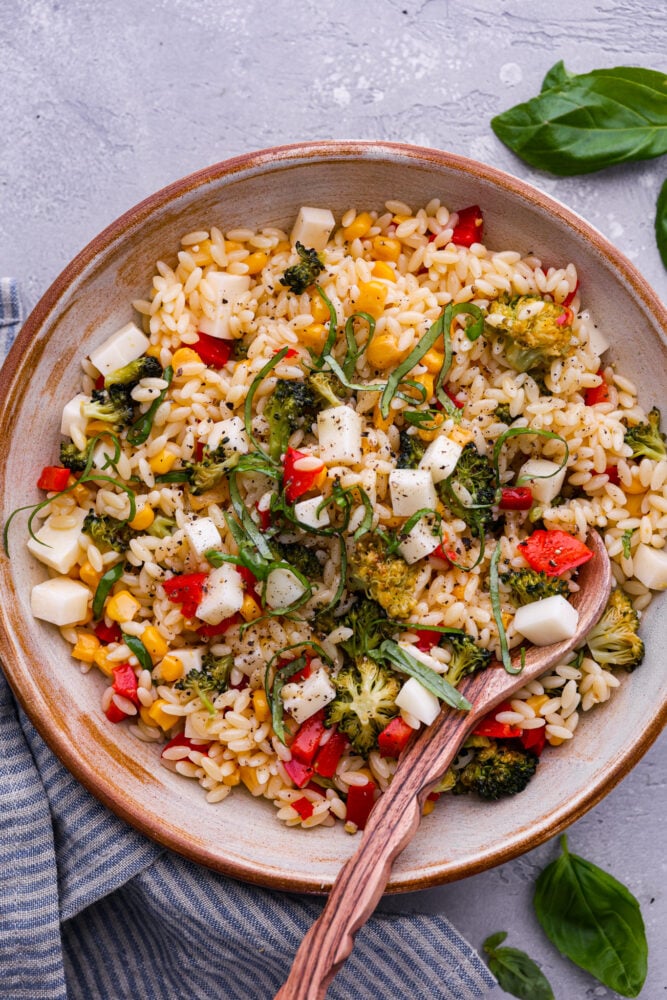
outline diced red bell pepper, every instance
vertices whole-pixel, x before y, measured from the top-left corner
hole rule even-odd
[[[57,466],[48,466],[44,467],[37,482],[37,487],[49,492],[59,492],[66,488],[71,473],[69,469]]]
[[[429,653],[433,646],[437,645],[439,640],[439,634],[433,631],[429,630],[410,629],[419,638],[415,645],[421,651]]]
[[[378,734],[378,748],[382,757],[398,757],[415,731],[401,716],[397,716]]]
[[[320,747],[314,762],[314,771],[323,778],[332,778],[336,772],[337,767],[340,760],[348,745],[347,737],[335,730],[324,745]]]
[[[308,790],[317,794],[321,797],[327,797],[324,789],[313,781],[310,781],[306,788]]]
[[[437,802],[439,799],[441,795],[441,793],[435,792],[431,792],[427,797],[427,801]]]
[[[578,279],[574,288],[565,298],[561,304],[565,307],[569,307],[574,299],[576,295],[579,288],[579,282]]]
[[[483,216],[479,205],[473,205],[457,211],[458,221],[453,231],[452,238],[452,242],[457,245],[469,247],[474,243],[478,243],[482,242],[483,236]]]
[[[571,325],[574,319],[574,313],[569,307],[565,306],[563,308],[563,312],[556,317],[554,321],[556,325],[563,326],[567,325]]]
[[[614,485],[620,485],[620,478],[617,465],[610,465],[605,468],[605,473],[608,477],[610,483]]]
[[[292,808],[298,813],[302,820],[308,819],[314,813],[314,807],[311,801],[304,796],[291,803]]]
[[[238,565],[236,568],[243,581],[244,587],[246,591],[251,591],[254,595],[254,588],[258,581],[257,577],[252,572],[249,568],[243,565]]]
[[[520,739],[524,748],[533,751],[538,757],[542,752],[546,743],[546,726],[533,729],[522,729]]]
[[[222,368],[230,360],[233,350],[233,342],[213,337],[199,331],[197,335],[198,339],[192,346],[203,362],[207,365],[217,368]]]
[[[500,509],[507,510],[522,511],[531,509],[533,499],[532,488],[525,486],[511,488],[502,488],[499,504]]]
[[[208,748],[211,746],[210,742],[198,744],[193,743],[192,739],[187,737],[183,734],[178,734],[168,741],[162,749],[162,757],[166,749],[177,746],[184,746],[200,752],[204,755],[207,755]]]
[[[224,634],[231,627],[239,623],[243,620],[239,614],[235,614],[230,617],[215,625],[205,624],[197,629],[198,636],[205,638],[210,638]]]
[[[101,643],[107,644],[120,641],[122,637],[122,632],[118,623],[114,622],[109,626],[102,620],[95,624],[94,633]]]
[[[285,359],[293,358],[298,354],[297,350],[293,348],[289,348],[284,356]],[[276,351],[273,353],[275,354],[279,353],[281,349],[280,349]]]
[[[360,829],[364,829],[375,801],[374,795],[376,788],[375,782],[369,781],[362,785],[353,785],[349,786],[347,798],[346,820],[353,823]]]
[[[292,675],[287,678],[287,682],[292,683],[297,683],[308,678],[312,674],[311,661],[311,656],[309,652],[305,652],[304,654],[306,662],[304,666],[298,670]],[[282,660],[280,664],[282,666],[290,662],[288,658],[287,660]]]
[[[270,509],[264,509],[259,507],[259,500],[255,505],[259,520],[259,525],[262,531],[266,531],[271,525],[271,513]]]
[[[320,740],[325,731],[324,718],[324,711],[320,710],[303,722],[290,745],[292,757],[305,765],[311,765],[318,749]]]
[[[130,717],[118,707],[112,699],[105,711],[105,714],[108,720],[113,723],[118,723]]]
[[[454,562],[457,558],[457,553],[451,549],[446,550],[441,543],[431,552],[429,557],[434,557],[445,561]]]
[[[463,409],[465,405],[465,401],[456,396],[445,384],[441,387],[445,393],[454,405],[459,409]],[[438,399],[435,403],[435,408],[439,410],[443,410],[443,405]]]
[[[313,456],[288,447],[284,460],[283,483],[285,497],[289,503],[293,503],[297,499],[317,486],[325,470],[324,464],[318,460],[318,465],[312,468],[302,469],[297,467],[300,461],[305,459],[312,460]]]
[[[602,403],[610,402],[610,392],[609,387],[603,376],[603,369],[599,369],[597,373],[603,380],[599,386],[588,388],[585,393],[584,400],[586,406],[593,406]]]
[[[137,680],[133,667],[128,663],[122,663],[112,669],[113,679],[113,688],[115,692],[131,701],[136,705],[140,704],[137,691]]]
[[[201,462],[203,458],[206,445],[201,441],[197,441],[195,445],[194,454],[194,460],[197,462]]]
[[[575,537],[560,529],[548,530],[539,529],[526,539],[519,543],[519,548],[526,562],[535,570],[544,572],[549,576],[558,576],[583,564],[593,557],[593,553],[585,544]]]
[[[99,374],[95,381],[94,388],[100,390],[104,388],[105,382],[105,377],[103,374]]]
[[[504,723],[496,722],[496,716],[502,712],[513,711],[509,702],[504,702],[495,708],[486,716],[481,720],[473,731],[473,735],[479,736],[483,736],[495,739],[517,738],[521,736],[522,730]]]
[[[313,768],[297,760],[294,759],[283,762],[285,770],[297,788],[304,788],[310,781],[314,773]]]
[[[163,587],[169,599],[173,602],[181,605],[182,613],[185,618],[194,618],[196,610],[203,597],[205,583],[208,577],[208,573],[179,574],[163,582]]]

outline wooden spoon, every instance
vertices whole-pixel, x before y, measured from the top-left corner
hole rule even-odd
[[[372,914],[385,888],[393,862],[415,835],[421,818],[423,805],[431,789],[448,768],[466,737],[483,716],[526,684],[559,662],[580,643],[600,617],[606,606],[612,585],[611,567],[604,543],[597,532],[592,531],[587,541],[595,555],[581,569],[578,577],[579,591],[572,595],[571,603],[579,612],[577,634],[571,639],[545,647],[532,646],[526,650],[524,670],[518,675],[508,674],[499,664],[461,682],[459,689],[473,705],[472,710],[464,714],[445,707],[432,725],[421,731],[404,752],[392,782],[373,808],[357,851],[341,869],[321,915],[305,936],[296,955],[288,978],[274,1000],[322,1000],[331,980],[352,951],[355,934]],[[513,665],[520,666],[520,653],[513,654]]]

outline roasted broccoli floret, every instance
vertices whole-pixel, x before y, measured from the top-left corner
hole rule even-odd
[[[509,587],[513,603],[517,606],[521,606],[556,595],[560,595],[566,598],[569,596],[569,587],[567,581],[559,577],[549,576],[545,573],[528,568],[513,570],[501,574],[501,580]]]
[[[289,543],[275,542],[273,545],[280,559],[290,564],[298,570],[309,580],[322,579],[322,566],[314,550],[301,543]]]
[[[492,332],[500,334],[504,337],[504,358],[509,366],[520,372],[525,372],[548,365],[554,358],[566,356],[571,351],[573,331],[572,326],[573,313],[568,308],[535,295],[523,295],[510,298],[502,297],[490,305],[486,319],[487,328]]]
[[[399,452],[397,462],[397,468],[402,469],[417,469],[426,449],[425,445],[417,435],[411,435],[405,429],[400,432],[399,439]]]
[[[391,669],[364,657],[355,664],[342,667],[333,679],[337,695],[327,708],[326,722],[328,726],[336,725],[348,738],[354,750],[366,757],[376,745],[378,734],[399,711],[395,701],[401,687],[401,682]]]
[[[91,510],[86,516],[83,522],[82,531],[90,536],[98,547],[105,551],[109,549],[119,552],[125,552],[129,546],[129,542],[135,533],[126,521],[120,520],[108,515],[99,515]]]
[[[408,565],[400,555],[391,553],[385,540],[379,534],[367,533],[359,539],[349,557],[349,581],[351,586],[356,589],[364,590],[369,597],[378,602],[391,618],[403,619],[408,617],[416,607],[415,588],[419,571],[417,567]]]
[[[629,596],[619,587],[612,592],[604,613],[596,625],[587,635],[586,642],[592,657],[603,666],[619,666],[631,672],[642,663],[644,656],[644,643],[638,634],[639,622],[639,615],[633,607]]]
[[[499,404],[496,408],[493,413],[495,420],[503,423],[509,426],[512,424],[515,418],[511,416],[509,404]]]
[[[492,506],[496,498],[496,486],[494,470],[488,458],[478,452],[474,444],[470,442],[464,447],[453,473],[439,484],[437,488],[441,499],[453,514],[467,523],[474,536],[480,536],[493,522]]]
[[[333,371],[313,371],[308,376],[306,382],[315,395],[315,401],[320,406],[337,406],[342,404],[342,397],[347,396],[347,391]]]
[[[177,521],[162,514],[157,514],[150,527],[146,530],[148,534],[158,538],[164,538],[172,534],[176,526]]]
[[[233,663],[233,655],[229,654],[221,657],[216,657],[209,651],[202,656],[202,670],[191,670],[174,685],[180,690],[194,690],[200,697],[210,692],[221,693],[226,690],[229,682],[229,676]]]
[[[79,472],[83,471],[87,463],[89,455],[89,445],[81,452],[72,441],[62,441],[60,445],[60,464],[73,472]]]
[[[264,410],[264,415],[269,425],[269,440],[268,445],[270,457],[277,462],[287,448],[289,438],[293,432],[316,419],[318,407],[317,397],[307,381],[281,379],[277,381],[275,388]]]
[[[537,769],[538,759],[531,751],[503,743],[492,741],[490,746],[480,748],[473,759],[460,771],[458,787],[462,791],[475,791],[484,799],[496,800],[503,796],[516,794],[524,790]]]
[[[204,447],[201,459],[183,462],[183,468],[187,470],[190,485],[191,493],[195,495],[203,494],[217,486],[227,472],[238,463],[239,454],[228,447],[225,438],[216,449],[210,450]]]
[[[660,428],[660,411],[654,406],[648,414],[647,421],[635,425],[626,431],[624,442],[632,447],[632,458],[647,457],[654,460],[660,460],[667,457],[666,439]]]
[[[124,385],[114,384],[106,388],[93,390],[90,403],[82,403],[81,411],[84,416],[92,420],[98,420],[108,424],[118,430],[131,424],[134,416],[133,401],[131,397],[131,389]]]
[[[280,280],[282,284],[288,287],[296,294],[301,294],[311,285],[315,282],[320,273],[324,270],[325,266],[320,256],[316,250],[307,248],[297,240],[295,247],[301,262],[287,268]]]
[[[488,667],[492,659],[492,653],[478,645],[470,636],[453,634],[445,636],[452,649],[451,657],[445,678],[449,683],[456,687],[462,678]]]
[[[390,638],[397,629],[388,618],[386,612],[378,602],[369,598],[361,597],[343,617],[336,620],[335,625],[351,628],[353,633],[351,637],[338,643],[339,648],[354,662],[359,661],[370,651],[379,647],[384,640]]]
[[[152,356],[145,355],[106,375],[103,383],[106,389],[114,385],[125,385],[129,390],[137,385],[142,379],[150,377],[159,379],[163,373],[162,367],[157,359]]]

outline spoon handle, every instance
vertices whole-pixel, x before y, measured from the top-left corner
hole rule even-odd
[[[305,936],[297,952],[288,978],[274,1000],[323,1000],[329,983],[352,950],[356,933],[372,914],[383,893],[390,875],[392,863],[412,839],[418,828],[424,802],[430,790],[454,758],[459,747],[479,716],[441,713],[429,731],[432,739],[439,732],[441,738],[429,744],[422,740],[412,745],[419,758],[419,767],[402,769],[402,780],[391,783],[371,812],[360,846],[340,872],[321,915]]]

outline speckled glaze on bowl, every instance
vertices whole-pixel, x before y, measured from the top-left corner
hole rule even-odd
[[[276,225],[288,229],[301,203],[329,207],[338,215],[350,206],[380,208],[389,197],[418,207],[436,196],[453,208],[479,202],[485,216],[485,240],[491,248],[533,250],[546,262],[577,264],[585,302],[608,337],[620,369],[636,381],[646,407],[664,399],[667,392],[667,312],[633,265],[577,215],[533,188],[488,166],[443,152],[388,143],[334,142],[278,147],[213,165],[160,191],[129,211],[93,240],[61,274],[34,309],[0,374],[0,515],[3,521],[15,507],[37,501],[36,473],[57,455],[61,406],[78,390],[79,359],[132,317],[131,299],[145,296],[157,258],[174,261],[180,235],[199,228]],[[11,561],[0,555],[0,651],[7,676],[22,705],[48,744],[80,781],[116,813],[155,840],[196,861],[243,880],[290,891],[326,891],[357,843],[340,829],[289,830],[275,819],[273,805],[240,792],[215,807],[206,804],[200,787],[160,767],[156,746],[137,742],[123,726],[110,726],[99,708],[103,677],[83,677],[56,629],[31,618],[30,589],[45,573],[24,547],[25,520],[17,519],[12,532]],[[635,764],[659,733],[667,715],[667,676],[662,658],[667,636],[664,600],[658,597],[645,616],[643,631],[648,653],[643,667],[606,705],[585,716],[573,744],[545,756],[537,776],[522,795],[490,806],[460,797],[443,803],[423,822],[416,838],[396,863],[388,890],[405,891],[460,878],[508,860],[544,841],[592,807]]]

